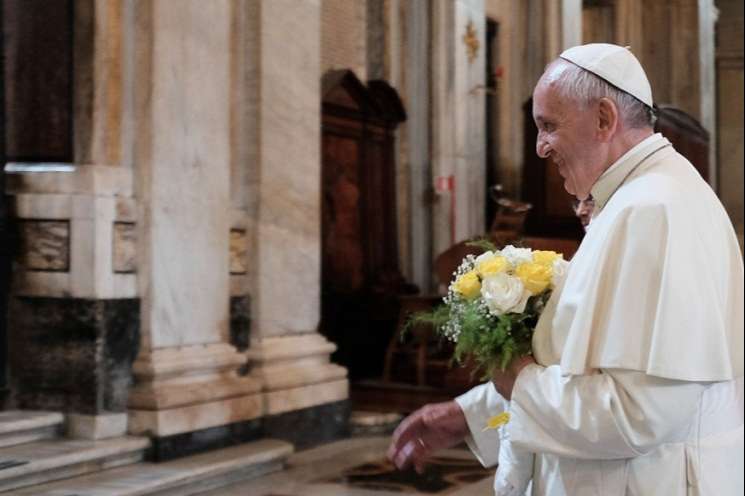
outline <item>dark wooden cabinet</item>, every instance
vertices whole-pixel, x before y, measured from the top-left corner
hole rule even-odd
[[[702,176],[704,180],[709,181],[709,133],[698,121],[688,114],[681,110],[669,105],[661,105],[658,110],[658,119],[654,131],[659,132],[669,140],[678,152],[687,158]]]
[[[392,334],[398,314],[398,296],[413,291],[399,272],[397,231],[394,144],[394,130],[406,117],[401,101],[393,88],[383,81],[372,81],[365,85],[349,70],[327,72],[322,83],[322,308],[321,331],[339,347],[334,359],[348,367],[352,378],[377,376],[381,374],[385,349]]]

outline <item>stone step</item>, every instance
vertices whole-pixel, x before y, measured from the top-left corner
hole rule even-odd
[[[293,452],[292,445],[283,441],[266,439],[161,463],[141,463],[62,481],[27,488],[7,494],[19,496],[140,496],[146,495],[169,496],[186,496],[193,495],[283,469],[286,460]]]
[[[64,417],[61,413],[37,411],[25,411],[16,410],[12,411],[4,411],[0,412],[0,448],[37,441],[55,438],[62,433],[63,429]]]
[[[12,490],[25,487],[78,476],[125,465],[136,463],[143,459],[144,451],[149,445],[148,438],[123,437],[99,441],[58,439],[49,441],[42,441],[7,447],[0,449],[0,492]]]

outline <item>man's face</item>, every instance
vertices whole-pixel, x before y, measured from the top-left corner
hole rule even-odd
[[[564,179],[564,187],[571,194],[580,199],[587,197],[597,176],[594,165],[598,163],[597,143],[595,141],[595,125],[596,117],[593,106],[584,109],[576,102],[562,98],[549,78],[544,75],[533,93],[533,114],[538,130],[536,149],[538,156],[551,159],[557,165],[559,172]]]
[[[584,200],[576,200],[574,206],[574,211],[576,215],[579,219],[585,231],[590,223],[595,204],[593,198],[589,198]]]

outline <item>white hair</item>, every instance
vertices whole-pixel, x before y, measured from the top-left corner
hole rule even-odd
[[[561,96],[578,102],[584,108],[603,97],[613,100],[617,105],[622,120],[627,127],[634,129],[649,127],[654,127],[657,117],[654,109],[645,104],[634,96],[619,89],[592,73],[572,63],[567,63],[553,81],[557,83],[557,89]]]

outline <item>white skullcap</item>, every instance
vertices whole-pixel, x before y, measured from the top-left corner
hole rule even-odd
[[[644,70],[638,60],[631,52],[629,48],[611,44],[599,43],[593,43],[570,48],[561,53],[560,58],[567,60],[598,76],[619,89],[635,97],[650,107],[654,106],[653,101],[651,87]]]

